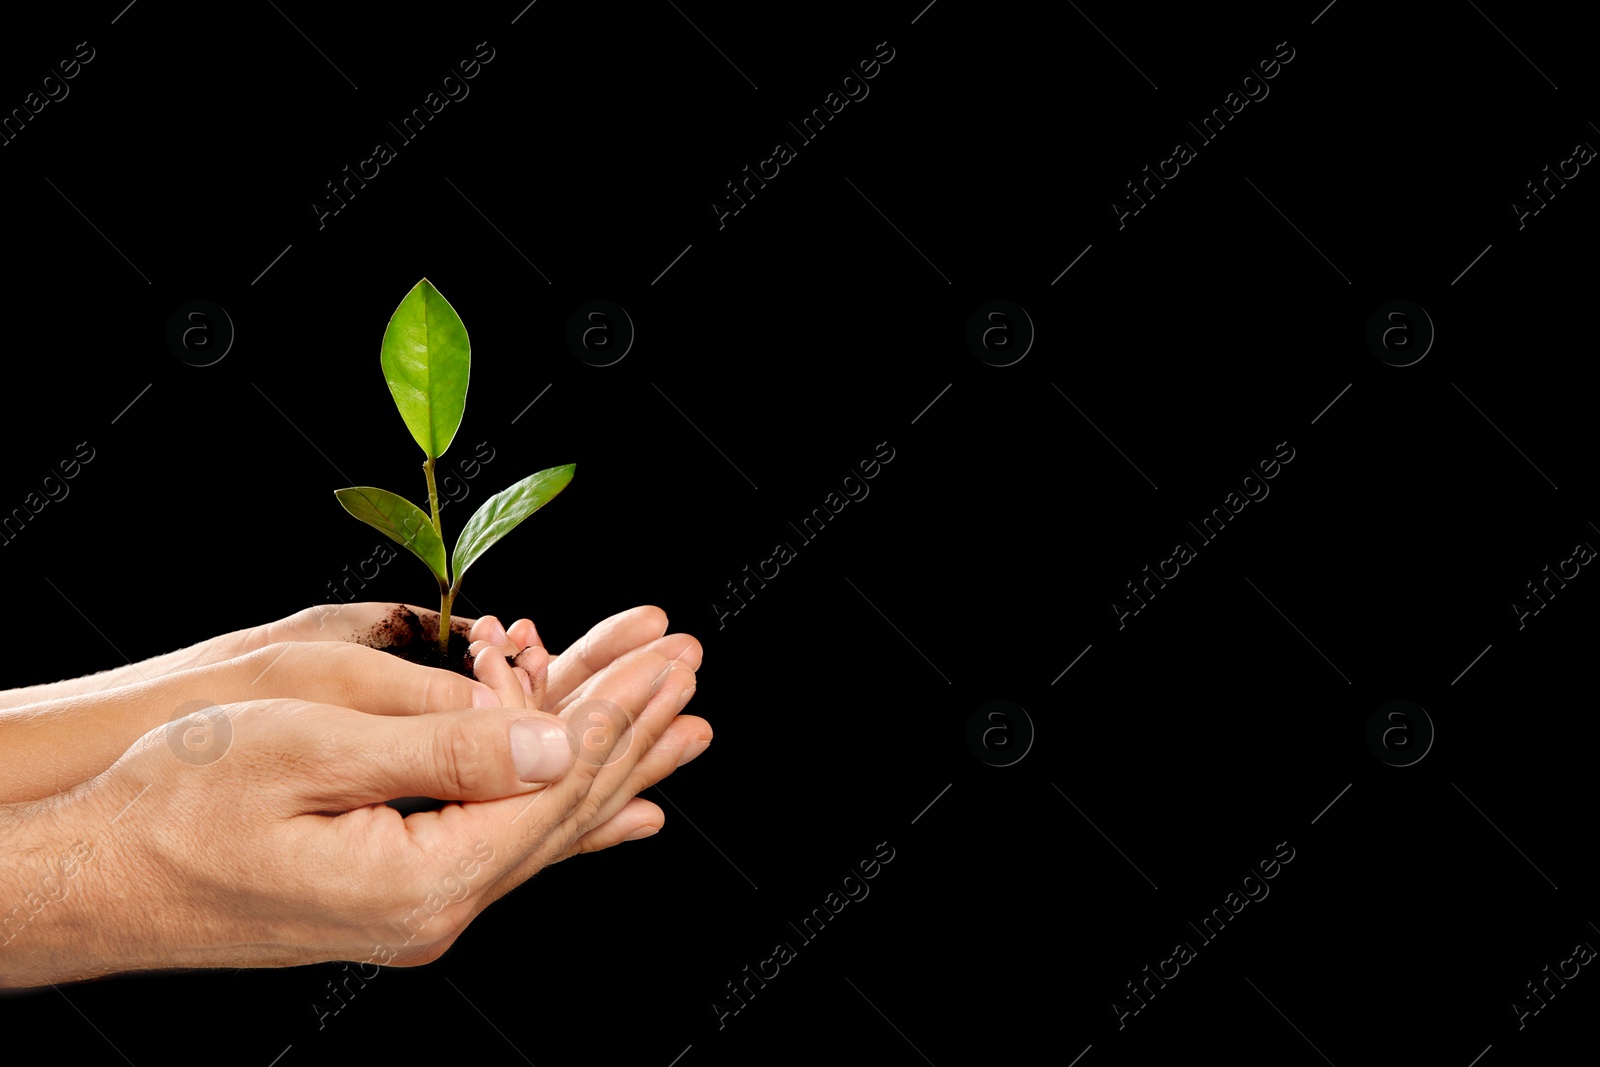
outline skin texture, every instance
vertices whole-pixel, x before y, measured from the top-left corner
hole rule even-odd
[[[500,701],[491,689],[450,672],[426,668],[352,642],[389,616],[397,604],[362,604],[309,609],[280,621],[216,637],[179,651],[92,676],[0,693],[0,804],[51,796],[108,768],[138,737],[190,709],[186,705],[290,697],[345,706],[373,714],[416,714],[459,708],[496,706]],[[549,696],[558,712],[581,682],[625,652],[648,645],[675,657],[692,637],[666,634],[666,615],[659,608],[641,606],[605,619],[549,665]],[[463,620],[455,628],[474,638],[494,636],[509,656],[538,641],[532,622],[524,619],[510,627],[523,641],[515,645],[495,617]],[[438,614],[411,607],[416,614],[436,620]]]
[[[0,714],[0,775],[11,801],[0,806],[0,899],[21,905],[0,915],[0,986],[22,987],[150,968],[280,966],[343,959],[406,967],[436,960],[481,910],[550,863],[656,832],[665,820],[660,808],[635,796],[702,752],[712,736],[705,720],[679,714],[692,695],[703,650],[689,634],[667,635],[665,613],[643,606],[602,621],[571,649],[551,658],[528,619],[505,627],[488,616],[467,623],[477,654],[477,683],[346,642],[394,605],[345,605],[338,620],[310,613],[222,637],[114,673],[29,689]],[[197,755],[176,741],[189,718],[173,726],[174,706],[201,694],[225,744]],[[556,727],[556,745],[545,744],[541,780],[522,781],[516,771],[513,724]],[[457,803],[404,817],[382,802],[402,796],[429,796]]]

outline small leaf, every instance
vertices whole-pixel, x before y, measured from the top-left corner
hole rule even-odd
[[[410,550],[427,565],[443,586],[449,581],[444,544],[426,512],[405,498],[385,490],[371,487],[353,487],[336,491],[336,497],[347,511]]]
[[[405,424],[428,458],[437,459],[448,449],[462,421],[470,373],[470,344],[463,322],[448,302],[425,277],[407,294],[391,318],[383,337],[381,359],[386,381]]]
[[[466,523],[459,537],[454,554],[454,581],[457,589],[467,568],[489,548],[566,487],[573,477],[575,463],[536,473],[488,498]]]

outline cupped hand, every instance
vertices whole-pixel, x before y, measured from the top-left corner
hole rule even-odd
[[[276,699],[228,703],[201,715],[227,745],[198,755],[175,742],[170,728],[149,730],[103,773],[57,796],[0,809],[0,836],[13,855],[32,857],[85,845],[90,858],[79,866],[72,891],[43,911],[8,949],[3,984],[26,986],[150,968],[282,966],[343,959],[412,966],[438,958],[482,909],[550,863],[584,849],[584,840],[627,808],[637,790],[666,775],[694,738],[709,737],[709,729],[677,715],[693,692],[694,671],[658,651],[637,648],[588,678],[560,718],[523,707],[449,710],[422,715],[374,715],[328,704]],[[383,802],[406,795],[430,795],[456,803],[403,818]],[[506,698],[527,697],[504,663],[485,667],[491,683]],[[7,891],[29,882],[30,872],[23,863],[0,880]]]
[[[153,727],[194,710],[196,705],[283,697],[341,705],[376,714],[414,714],[495,704],[487,688],[452,672],[419,666],[362,644],[378,642],[399,615],[414,614],[424,633],[436,632],[438,613],[405,604],[361,603],[314,607],[272,623],[218,636],[182,650],[102,674],[0,694],[0,804],[34,799],[67,789],[109,767],[135,739]],[[551,664],[549,691],[556,711],[579,683],[626,652],[639,647],[667,647],[666,616],[659,608],[643,606],[607,618]],[[453,619],[452,631],[473,635],[492,634],[512,643],[493,617]],[[531,622],[524,620],[511,629],[528,640],[507,652],[519,654],[538,639]],[[697,643],[690,667],[700,665]]]
[[[400,604],[386,603],[326,604],[305,609],[285,618],[208,638],[188,647],[81,677],[0,692],[0,712],[61,698],[100,693],[243,656],[273,645],[294,642],[348,642],[375,641],[381,629],[399,612],[413,613],[425,628],[430,624],[436,637],[438,612]],[[472,619],[455,619],[451,631],[466,634],[472,623]]]
[[[703,650],[698,640],[687,634],[666,634],[630,650],[624,646],[664,627],[665,615],[647,606],[616,615],[595,626],[572,650],[552,662],[531,621],[523,618],[505,629],[492,615],[480,618],[472,629],[475,676],[494,688],[503,706],[547,710],[559,714],[588,750],[599,744],[618,743],[626,750],[639,743],[639,734],[631,722],[623,722],[600,694],[613,684],[617,673],[642,652],[665,657],[671,671],[685,673],[678,712],[692,699]],[[546,859],[547,863],[655,834],[666,819],[661,807],[636,795],[704,752],[714,736],[710,724],[699,717],[679,716],[623,774],[608,766],[600,770],[614,800],[599,808],[599,820],[560,854]]]
[[[0,751],[0,803],[39,799],[84,781],[111,766],[142,734],[204,708],[272,698],[293,698],[381,715],[416,715],[468,708],[500,707],[500,700],[489,686],[449,671],[422,666],[372,648],[340,642],[293,642],[269,645],[213,663],[163,675],[97,693],[59,698],[0,713],[4,744]]]
[[[576,644],[546,662],[548,681],[544,692],[551,711],[562,711],[580,685],[623,655],[638,648],[648,648],[681,660],[692,670],[698,670],[703,654],[698,641],[685,642],[685,634],[667,634],[668,619],[663,609],[645,604],[613,615],[594,625]],[[516,658],[533,648],[543,650],[543,643],[531,619],[520,619],[507,628],[494,615],[486,615],[474,621],[469,628],[470,652],[476,658],[485,647],[493,647],[506,656]],[[519,660],[512,673],[521,681],[527,677],[527,667]],[[531,693],[531,678],[524,688],[525,695]]]

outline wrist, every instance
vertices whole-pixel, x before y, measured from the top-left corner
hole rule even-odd
[[[29,988],[50,982],[71,981],[110,973],[106,925],[91,904],[106,884],[105,851],[95,836],[78,832],[61,804],[52,799],[0,807],[0,941],[0,988]]]

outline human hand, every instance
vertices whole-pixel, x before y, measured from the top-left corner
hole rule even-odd
[[[106,772],[56,797],[0,808],[0,844],[19,858],[64,853],[82,843],[91,857],[77,868],[72,889],[41,910],[7,947],[0,985],[29,986],[131,970],[174,967],[284,966],[364,957],[405,967],[436,960],[482,909],[549,863],[572,854],[628,805],[636,792],[672,772],[683,738],[663,744],[693,689],[694,671],[658,652],[638,648],[588,679],[564,721],[524,708],[442,711],[428,715],[382,716],[300,700],[257,700],[221,706],[232,744],[217,758],[196,763],[160,729],[147,732]],[[383,802],[404,795],[429,795],[458,802],[403,818]],[[0,889],[9,898],[39,878],[30,858],[0,871]],[[484,662],[502,693],[521,686],[492,652]],[[482,877],[457,894],[462,857],[482,856]],[[582,730],[584,716],[598,716],[612,728]],[[395,946],[401,926],[413,935]]]
[[[558,656],[551,656],[547,663],[548,679],[544,694],[550,710],[560,711],[567,705],[578,686],[623,655],[638,648],[649,648],[675,658],[683,647],[682,635],[667,635],[667,614],[656,606],[643,605],[613,615],[592,627],[580,640]],[[506,629],[494,615],[485,615],[473,622],[468,633],[471,642],[468,653],[476,659],[485,647],[494,647],[513,660],[532,649],[544,647],[534,624],[524,617]],[[531,694],[531,683],[526,666],[514,665],[513,675],[522,683],[525,695]],[[684,654],[691,669],[698,670],[702,653],[697,641]]]
[[[266,645],[251,652],[96,693],[58,698],[0,714],[0,804],[39,799],[75,786],[110,767],[141,735],[165,725],[198,745],[203,739],[181,721],[196,711],[248,701],[283,697],[341,706],[375,715],[418,715],[473,707],[496,708],[501,702],[490,687],[452,672],[414,664],[387,653],[350,643],[305,641]]]
[[[96,694],[236,658],[276,644],[324,641],[378,643],[380,631],[398,615],[413,614],[426,641],[437,637],[438,612],[403,604],[371,603],[317,605],[272,622],[211,637],[182,649],[78,678],[0,691],[0,712],[63,698]],[[452,632],[467,634],[473,619],[452,619]]]
[[[523,618],[505,630],[493,616],[483,616],[473,627],[474,674],[494,688],[504,706],[548,710],[561,714],[585,740],[623,728],[605,706],[594,704],[596,688],[605,684],[606,672],[623,660],[618,650],[645,633],[652,632],[664,615],[654,608],[642,607],[612,617],[595,626],[574,649],[553,661],[538,643],[538,634],[531,621]],[[608,807],[605,820],[549,862],[655,834],[664,824],[664,811],[650,801],[632,796],[702,754],[713,739],[710,724],[698,717],[680,716],[657,741],[626,790],[631,800]],[[692,672],[697,671],[704,657],[700,643],[688,634],[670,634],[649,641],[637,650],[657,653]],[[693,681],[683,694],[682,708],[694,694]],[[624,745],[634,740],[624,732]]]
[[[202,705],[279,697],[342,705],[376,714],[414,714],[496,704],[487,688],[450,672],[423,667],[354,642],[375,642],[392,626],[397,615],[411,614],[428,641],[428,626],[437,627],[438,614],[406,605],[366,603],[311,608],[273,623],[218,636],[185,649],[116,671],[8,694],[59,694],[0,712],[0,803],[35,799],[64,790],[106,769],[140,734]],[[665,641],[666,617],[659,607],[633,608],[601,622],[552,666],[552,693],[559,704],[579,682],[626,651]],[[452,629],[465,634],[494,633],[498,620],[455,619]],[[520,635],[533,629],[525,619],[512,628]]]

